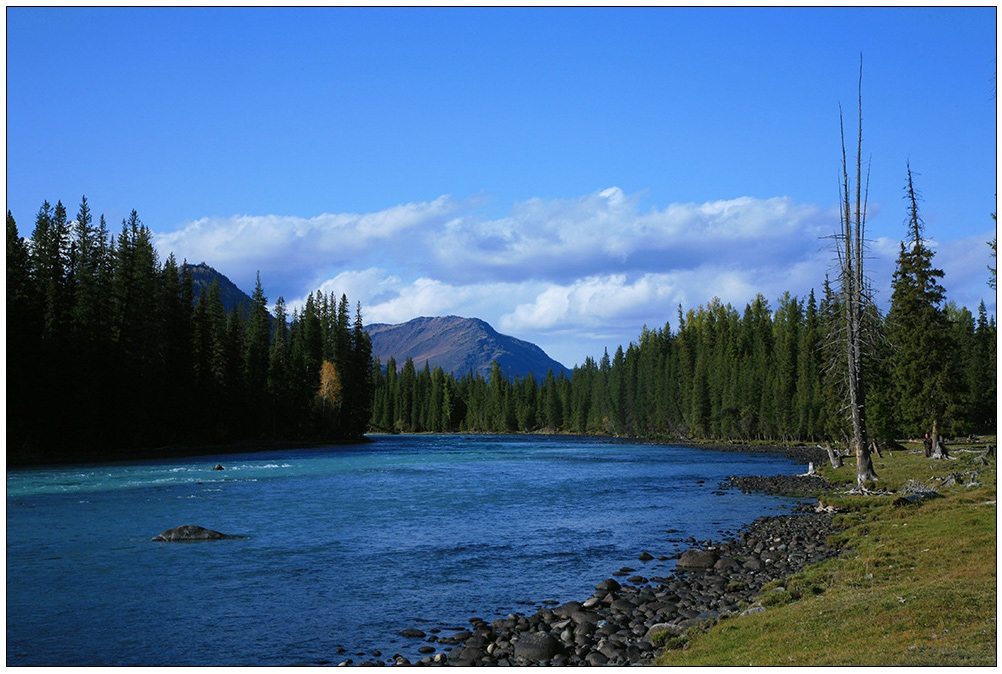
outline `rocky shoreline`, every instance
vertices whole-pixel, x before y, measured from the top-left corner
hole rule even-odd
[[[530,615],[515,613],[489,621],[471,617],[468,626],[455,627],[446,635],[437,629],[410,627],[398,633],[423,656],[413,661],[399,654],[386,658],[378,651],[339,663],[343,665],[446,665],[469,666],[540,665],[556,666],[641,664],[652,660],[664,647],[680,647],[688,630],[766,610],[756,599],[765,584],[786,578],[807,566],[838,555],[840,551],[828,545],[829,536],[837,532],[830,513],[816,512],[813,503],[805,502],[795,507],[793,515],[759,517],[736,535],[720,541],[687,539],[688,551],[659,558],[643,551],[634,568],[624,567],[597,585],[591,597],[558,605],[554,601]],[[720,487],[779,494],[806,494],[829,489],[830,485],[815,476],[733,477]],[[676,569],[665,577],[644,575],[644,566],[653,560],[676,559]]]

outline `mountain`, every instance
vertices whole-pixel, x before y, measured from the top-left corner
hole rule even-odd
[[[532,343],[498,333],[491,325],[481,319],[447,316],[443,317],[420,317],[402,324],[372,324],[365,328],[372,339],[373,357],[378,357],[384,366],[392,356],[400,369],[408,357],[412,358],[416,368],[421,369],[427,361],[433,369],[437,366],[459,378],[472,371],[488,377],[494,360],[498,361],[502,371],[508,377],[516,375],[521,379],[531,372],[540,383],[551,368],[556,377],[562,372],[570,376],[570,370],[551,358],[539,347]]]
[[[220,287],[220,294],[223,305],[228,314],[236,307],[243,305],[242,311],[245,316],[251,304],[251,297],[242,291],[225,276],[203,262],[197,265],[185,264],[181,270],[186,269],[191,272],[193,279],[195,301],[211,285],[213,278],[217,279]]]

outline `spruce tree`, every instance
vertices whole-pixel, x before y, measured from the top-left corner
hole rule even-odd
[[[930,434],[933,448],[940,449],[939,436],[953,401],[952,360],[949,325],[942,306],[946,293],[939,281],[944,273],[932,265],[934,253],[923,237],[924,226],[918,208],[919,196],[914,186],[912,172],[908,165],[905,192],[908,216],[906,221],[909,240],[901,243],[892,283],[891,307],[888,316],[888,333],[893,348],[891,372],[903,431],[911,435]]]
[[[267,308],[267,300],[264,294],[259,273],[258,273],[248,312],[243,354],[244,385],[246,386],[250,408],[248,412],[255,421],[260,421],[266,409],[270,356],[272,320]]]
[[[290,376],[289,331],[285,299],[280,296],[276,302],[274,310],[273,334],[269,349],[268,376],[268,391],[271,408],[270,430],[273,437],[286,437],[289,426],[289,418],[292,414]]]
[[[974,377],[971,386],[971,418],[975,430],[980,433],[993,433],[997,422],[997,372],[996,367],[997,343],[994,319],[989,320],[984,301],[979,304],[978,316],[975,329]]]
[[[371,340],[364,327],[361,303],[357,301],[354,323],[351,330],[350,341],[349,378],[352,388],[350,392],[348,433],[351,438],[360,438],[366,432],[373,411],[374,375],[372,364],[372,347]]]
[[[26,444],[40,426],[41,398],[37,375],[41,355],[38,350],[40,339],[40,324],[28,246],[19,233],[13,215],[8,210],[7,217],[6,324],[7,340],[7,442],[8,461],[21,459],[27,452]]]

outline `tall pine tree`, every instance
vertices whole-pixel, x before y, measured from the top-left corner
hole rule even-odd
[[[892,285],[891,307],[888,316],[888,331],[892,347],[892,379],[898,402],[897,406],[903,431],[911,435],[929,434],[934,448],[939,451],[939,435],[953,402],[953,385],[950,328],[942,305],[946,292],[939,282],[944,273],[932,265],[934,253],[923,237],[924,225],[918,209],[919,196],[914,186],[912,171],[908,165],[905,193],[908,212],[907,221],[908,241],[901,243]]]

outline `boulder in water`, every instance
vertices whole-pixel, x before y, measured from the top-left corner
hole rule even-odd
[[[210,470],[215,471],[220,471],[224,470],[224,467],[220,464],[218,463]]]
[[[152,541],[164,542],[185,541],[213,540],[234,539],[241,539],[245,538],[244,536],[224,534],[216,531],[193,525],[184,525],[178,527],[172,528],[165,531],[152,539]]]

